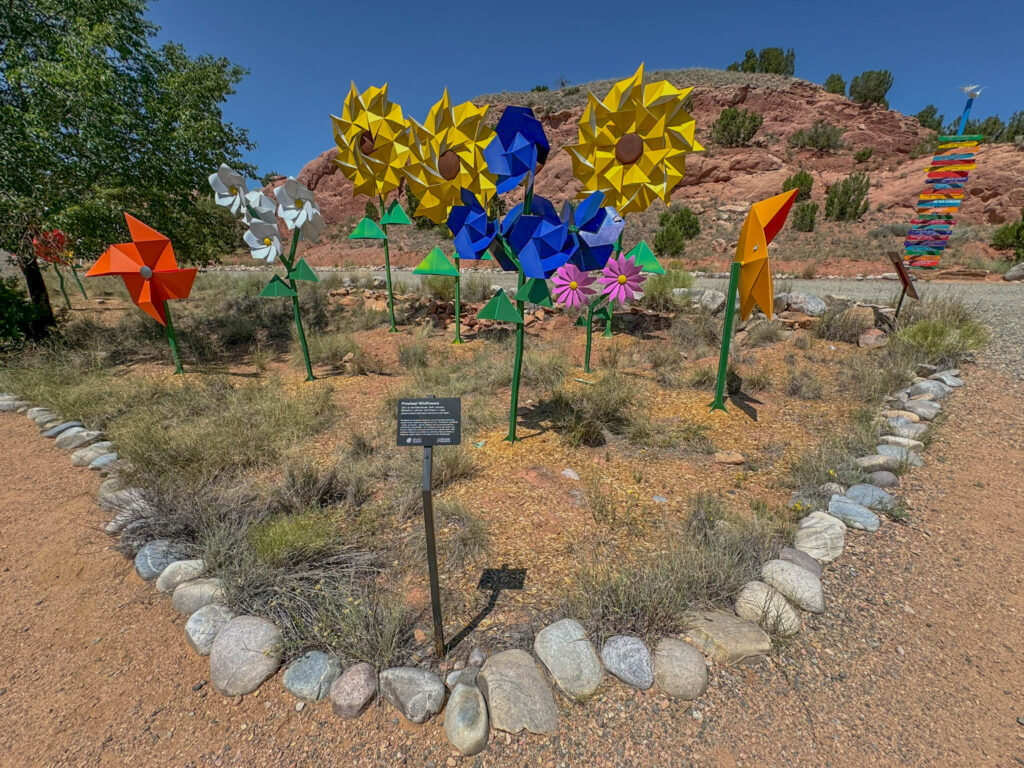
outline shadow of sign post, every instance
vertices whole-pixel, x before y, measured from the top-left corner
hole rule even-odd
[[[454,648],[474,630],[494,609],[501,592],[507,590],[523,590],[525,582],[526,569],[520,568],[509,568],[505,564],[499,569],[484,569],[476,589],[490,591],[486,605],[471,620],[450,642],[449,649]]]

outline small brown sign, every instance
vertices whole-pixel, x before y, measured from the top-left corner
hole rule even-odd
[[[901,255],[895,251],[888,251],[887,255],[891,261],[907,295],[916,300],[919,300],[919,296],[908,272],[904,261]]]

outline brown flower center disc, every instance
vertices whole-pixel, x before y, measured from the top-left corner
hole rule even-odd
[[[374,139],[372,135],[369,131],[364,131],[359,140],[359,149],[363,155],[371,155],[375,148]]]
[[[438,171],[443,178],[449,181],[454,180],[460,172],[461,164],[457,154],[451,150],[448,150],[442,154],[438,160]]]
[[[620,138],[616,144],[615,149],[615,154],[616,160],[622,164],[627,165],[635,163],[642,156],[644,145],[643,140],[637,133],[627,133]]]

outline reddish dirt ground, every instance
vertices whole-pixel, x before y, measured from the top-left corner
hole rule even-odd
[[[1024,528],[1017,508],[1024,495],[1024,444],[1020,410],[1021,385],[982,368],[968,371],[969,387],[954,396],[924,466],[905,479],[904,495],[914,520],[910,526],[888,523],[874,536],[850,533],[846,555],[826,570],[827,614],[806,619],[804,632],[762,669],[717,670],[710,690],[694,706],[670,701],[658,692],[632,693],[608,681],[585,707],[561,702],[562,722],[553,738],[493,733],[487,752],[467,760],[454,755],[437,722],[408,727],[387,705],[376,706],[354,723],[336,719],[326,704],[309,705],[299,712],[276,678],[252,696],[229,700],[209,691],[207,661],[190,654],[182,634],[184,618],[138,578],[97,527],[105,519],[94,503],[99,477],[75,467],[22,416],[0,414],[0,458],[7,470],[0,505],[0,650],[5,660],[0,686],[0,765],[7,766],[576,766],[864,766],[1024,766],[1024,584]]]

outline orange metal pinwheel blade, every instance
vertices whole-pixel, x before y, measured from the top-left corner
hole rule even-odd
[[[120,275],[138,273],[143,262],[134,244],[130,243],[111,245],[87,272],[85,277],[112,275]]]
[[[132,239],[136,246],[144,264],[154,270],[169,270],[177,267],[170,239],[127,213],[125,217]]]
[[[773,281],[769,265],[768,258],[742,265],[739,285],[740,307],[740,316],[743,321],[749,316],[755,303],[763,310],[770,319],[773,312],[773,298],[774,294]]]
[[[167,325],[164,311],[163,300],[160,296],[158,290],[154,290],[151,280],[147,280],[139,275],[123,275],[124,282],[134,302],[141,309],[162,325]]]
[[[189,269],[178,269],[171,271],[156,271],[151,281],[158,285],[160,292],[165,299],[181,299],[188,298],[197,272],[196,268]]]
[[[770,243],[781,229],[795,200],[798,190],[794,189],[755,203],[752,207],[752,211],[756,216],[763,229],[766,243]]]

